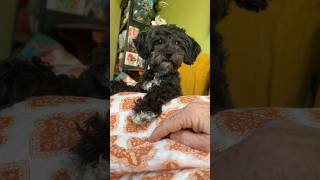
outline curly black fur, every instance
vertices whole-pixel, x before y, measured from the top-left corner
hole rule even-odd
[[[92,62],[89,67],[89,68],[84,71],[79,77],[80,82],[86,86],[86,93],[92,97],[104,99],[108,99],[110,95],[109,86],[109,68],[107,67],[108,57],[109,59],[107,52],[109,48],[108,47],[108,43],[104,42],[92,51]]]
[[[30,97],[46,95],[79,95],[84,94],[85,90],[80,86],[82,85],[79,80],[73,77],[69,77],[65,75],[57,75],[52,71],[52,67],[49,65],[36,58],[32,59],[34,60],[29,61],[25,61],[18,59],[11,59],[0,62],[0,108],[6,107]]]
[[[106,76],[105,59],[93,62],[88,69],[85,70],[78,78],[66,75],[57,75],[52,71],[53,67],[36,57],[31,60],[21,60],[16,58],[4,60],[0,62],[0,109],[24,100],[30,97],[33,97],[47,95],[62,95],[79,96],[99,98],[107,99],[109,95],[108,81]]]
[[[133,119],[136,123],[140,123],[146,120],[149,122],[161,114],[161,109],[163,104],[178,96],[182,95],[180,84],[180,79],[178,69],[183,62],[190,65],[194,62],[201,49],[198,43],[192,38],[186,34],[184,30],[174,25],[162,25],[153,27],[147,32],[141,32],[135,40],[134,38],[134,43],[140,56],[145,59],[144,69],[144,73],[137,84],[134,86],[129,86],[122,82],[112,81],[110,86],[112,94],[123,91],[143,92],[147,93],[143,98],[138,100],[134,108],[133,107],[134,115]]]
[[[229,5],[232,0],[213,0],[213,5],[211,5],[212,9],[213,19],[213,40],[212,49],[213,49],[211,54],[213,61],[211,69],[213,69],[214,73],[211,73],[211,79],[213,79],[212,95],[213,97],[213,114],[214,114],[221,110],[228,109],[233,107],[229,94],[228,89],[228,85],[226,81],[225,72],[225,65],[227,57],[226,54],[226,50],[223,46],[223,39],[221,35],[217,32],[216,27],[219,22],[226,16],[228,11]],[[240,7],[249,10],[259,12],[257,11],[264,10],[267,6],[267,0],[235,0],[236,4]]]
[[[79,159],[76,160],[79,162],[79,167],[89,165],[95,167],[97,166],[100,156],[103,155],[107,162],[107,138],[108,140],[107,126],[108,112],[104,119],[100,117],[98,113],[97,114],[97,115],[92,117],[86,121],[84,125],[82,126],[78,124],[77,123],[77,128],[80,135],[80,138],[78,142],[75,146],[70,149],[71,152],[77,155]]]
[[[94,169],[98,169],[96,175],[100,177],[99,179],[103,179],[108,177],[106,167],[97,167],[103,164],[108,164],[109,160],[107,152],[107,148],[108,144],[107,140],[108,138],[109,112],[108,111],[103,119],[98,113],[94,116],[87,120],[83,126],[77,124],[77,127],[80,137],[76,145],[71,148],[70,152],[76,155],[75,161],[79,170],[84,169],[88,166],[90,166]],[[86,82],[86,86],[91,87],[97,87],[95,88],[90,88],[88,92],[95,97],[99,98],[108,99],[110,95],[109,86],[109,70],[106,65],[107,59],[107,52],[108,47],[107,43],[103,43],[93,51],[93,61],[89,68],[78,77],[81,82]],[[105,109],[109,109],[108,105],[109,103],[107,100]]]

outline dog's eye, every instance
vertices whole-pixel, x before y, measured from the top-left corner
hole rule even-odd
[[[177,45],[181,44],[177,41],[175,41],[175,44]]]

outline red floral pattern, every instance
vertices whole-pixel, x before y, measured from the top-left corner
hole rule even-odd
[[[26,101],[26,106],[29,108],[36,108],[52,106],[58,106],[64,104],[83,104],[88,102],[88,99],[84,97],[65,96],[47,96],[43,97],[36,97]]]
[[[5,129],[8,129],[13,122],[13,118],[10,116],[0,116],[0,144],[4,144],[5,143],[7,139],[5,137],[4,132],[5,134]]]
[[[91,112],[73,113],[69,114],[63,113],[55,114],[45,118],[37,120],[35,126],[37,127],[32,136],[32,152],[31,156],[34,158],[46,157],[61,153],[66,151],[74,145],[78,139],[79,135],[76,129],[76,123],[81,124],[97,113],[93,111]]]
[[[64,169],[60,169],[58,170],[51,175],[50,180],[71,180],[70,172],[68,170]]]
[[[27,161],[22,161],[18,162],[14,162],[5,164],[0,164],[0,179],[3,180],[29,180],[29,167],[27,163]]]
[[[138,97],[134,97],[132,98],[126,98],[121,101],[120,106],[121,111],[124,111],[132,109],[135,105],[137,100],[140,98]]]
[[[273,108],[268,109],[262,108],[260,109],[253,109],[237,111],[227,111],[219,113],[216,115],[216,119],[217,127],[222,130],[231,135],[236,136],[244,136],[256,129],[261,127],[266,123],[270,121],[275,120],[287,118],[282,112],[276,109],[271,109]]]
[[[170,140],[165,140],[161,146],[156,143],[150,143],[147,139],[149,135],[151,126],[153,127],[157,126],[164,121],[164,120],[184,106],[199,98],[196,96],[184,97],[180,97],[164,104],[162,113],[155,121],[138,125],[133,122],[132,117],[132,109],[135,105],[136,100],[144,95],[140,93],[128,93],[119,93],[111,97],[112,101],[111,105],[110,126],[111,133],[110,147],[111,179],[119,179],[122,177],[125,179],[153,179],[160,180],[169,179],[177,175],[178,171],[183,171],[184,175],[183,176],[189,175],[192,177],[205,177],[204,173],[199,172],[198,174],[194,174],[194,165],[188,161],[188,158],[197,158],[205,168],[205,164],[209,165],[209,153],[202,152]],[[163,151],[166,155],[162,157],[161,152]],[[182,170],[186,168],[190,168],[190,171]],[[179,156],[188,157],[183,159]],[[150,173],[143,173],[146,171],[150,171]],[[169,159],[161,159],[166,157]],[[117,168],[113,167],[114,164]]]

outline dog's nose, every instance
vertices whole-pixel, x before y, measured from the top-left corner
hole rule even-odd
[[[165,53],[165,57],[168,58],[170,58],[172,55],[172,53]]]

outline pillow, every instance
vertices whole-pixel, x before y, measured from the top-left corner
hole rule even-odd
[[[50,65],[54,67],[53,71],[57,74],[61,74],[72,75],[77,77],[88,67],[82,64],[76,57],[65,50],[62,45],[55,40],[45,35],[41,34],[35,34],[28,44],[25,46],[17,56],[17,57],[21,59],[26,60],[32,59],[33,56],[40,57],[42,61],[49,63]]]
[[[163,113],[153,122],[148,125],[135,125],[132,120],[131,113],[137,99],[145,95],[142,93],[136,93],[122,92],[110,97],[110,167],[111,179],[118,179],[122,178],[127,179],[131,178],[138,179],[165,178],[163,179],[200,178],[209,179],[210,175],[210,153],[199,151],[173,141],[169,139],[164,139],[152,144],[146,140],[151,134],[156,127],[170,115],[174,113],[196,99],[201,99],[205,101],[210,101],[210,96],[182,96],[172,100],[163,106]]]
[[[82,72],[86,69],[87,69],[87,66],[82,64],[77,58],[62,48],[58,48],[54,50],[44,56],[41,57],[41,60],[48,63],[55,68],[54,69],[55,74],[61,74],[72,75],[76,77],[79,77]]]

